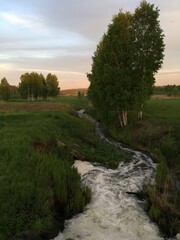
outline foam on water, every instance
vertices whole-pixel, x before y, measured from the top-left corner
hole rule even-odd
[[[91,203],[86,208],[85,212],[66,222],[66,226],[64,232],[59,234],[56,240],[75,239],[93,240],[97,239],[101,240],[110,239],[114,240],[125,239],[129,240],[140,239],[154,240],[162,239],[159,234],[157,227],[152,223],[149,220],[139,203],[137,199],[126,193],[127,191],[131,191],[135,192],[141,190],[144,182],[151,174],[151,170],[146,169],[144,173],[141,168],[141,161],[134,160],[128,165],[122,162],[117,170],[113,170],[98,166],[94,166],[86,162],[76,161],[75,164],[78,170],[82,175],[82,179],[83,183],[91,187],[93,193],[93,197]],[[136,171],[133,171],[134,167]]]
[[[92,191],[92,199],[91,203],[87,205],[84,213],[78,215],[70,220],[66,221],[64,232],[59,234],[54,240],[134,240],[157,240],[164,239],[160,234],[157,226],[150,221],[143,209],[142,204],[144,204],[133,195],[126,193],[129,192],[135,193],[142,190],[144,186],[148,184],[154,179],[155,165],[147,156],[140,152],[124,148],[127,151],[132,152],[132,157],[131,161],[125,162],[121,162],[119,166],[116,170],[108,169],[104,167],[91,164],[91,163],[79,161],[75,161],[74,165],[78,170],[82,178],[82,183],[91,187]],[[110,144],[113,144],[122,149],[122,145],[106,138],[102,133],[98,125],[96,125],[96,133],[103,139]]]

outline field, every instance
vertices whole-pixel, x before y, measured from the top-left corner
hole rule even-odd
[[[150,138],[148,146],[151,150],[157,156],[159,163],[156,174],[156,185],[148,189],[149,199],[150,205],[149,210],[149,214],[150,218],[159,224],[163,231],[164,231],[169,235],[174,235],[178,232],[180,232],[180,189],[179,185],[180,181],[180,110],[180,99],[161,99],[157,100],[151,100],[147,105],[145,109],[145,119],[152,123],[152,126],[158,126],[158,129],[154,127],[153,134]]]
[[[44,238],[53,238],[64,225],[64,220],[79,212],[83,211],[84,207],[90,200],[91,196],[91,192],[89,188],[81,186],[80,177],[76,170],[71,167],[75,158],[79,157],[91,161],[101,162],[115,167],[125,155],[112,146],[108,147],[94,135],[94,127],[89,121],[80,119],[77,116],[76,109],[80,108],[87,104],[86,100],[78,100],[78,98],[71,97],[69,98],[61,98],[53,102],[40,102],[0,103],[0,197],[0,239],[5,239],[14,235],[19,232],[31,230],[35,231]]]
[[[78,92],[80,92],[82,94],[86,95],[87,93],[87,88],[78,88],[80,89],[75,89],[61,90],[60,95],[63,96],[78,96]]]
[[[175,127],[179,126],[180,120],[180,98],[171,98],[169,99],[153,99],[148,102],[145,107],[145,117],[146,117],[150,120],[154,120],[157,122],[166,123],[172,126],[172,127],[175,126]]]

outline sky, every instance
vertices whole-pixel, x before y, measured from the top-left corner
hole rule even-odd
[[[89,82],[85,74],[91,71],[92,57],[101,38],[107,30],[107,26],[111,22],[113,15],[117,14],[119,10],[134,12],[135,8],[139,6],[140,0],[59,0],[0,0],[0,78],[1,80],[4,76],[11,85],[18,85],[22,74],[33,71],[41,73],[45,76],[50,72],[57,75],[61,89],[81,88],[85,88],[89,86]],[[149,0],[148,2],[153,3],[160,11],[160,23],[165,35],[165,56],[163,66],[156,76],[156,85],[180,84],[180,0]]]

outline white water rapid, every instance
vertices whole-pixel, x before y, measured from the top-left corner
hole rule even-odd
[[[64,232],[59,234],[54,240],[157,240],[164,239],[160,234],[157,226],[150,221],[143,209],[143,201],[137,199],[135,195],[127,193],[128,192],[135,193],[141,191],[144,186],[150,183],[154,177],[155,165],[150,158],[140,152],[124,148],[126,151],[132,152],[132,157],[131,161],[125,162],[121,162],[119,166],[116,170],[108,169],[107,168],[86,162],[78,161],[80,160],[75,161],[74,165],[78,170],[82,178],[82,184],[88,185],[92,190],[92,199],[91,203],[87,205],[84,212],[67,221],[66,222]],[[123,147],[118,143],[105,138],[97,122],[96,127],[96,131],[98,135],[110,144],[113,144],[122,149]],[[83,112],[81,110],[78,115],[82,116]],[[83,115],[83,117],[87,117],[87,115]]]

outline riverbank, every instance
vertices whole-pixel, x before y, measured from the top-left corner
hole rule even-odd
[[[60,100],[55,103],[44,103],[39,102],[33,103],[5,103],[0,113],[0,155],[4,157],[0,159],[0,193],[1,197],[0,202],[0,239],[4,240],[12,237],[16,235],[15,239],[31,237],[33,239],[37,238],[47,239],[51,239],[57,235],[58,231],[63,229],[65,220],[83,211],[84,207],[90,200],[91,196],[91,192],[89,188],[81,184],[81,178],[76,169],[72,168],[75,157],[72,150],[80,153],[86,160],[100,162],[107,160],[112,166],[125,157],[124,153],[120,152],[113,146],[108,146],[98,139],[94,132],[94,126],[88,121],[79,119],[75,111],[76,107],[64,102]],[[73,104],[80,106],[84,104],[76,99]],[[67,147],[62,147],[58,145],[59,141],[63,142]],[[107,158],[108,152],[112,154]]]
[[[119,167],[113,170],[102,166],[103,165],[93,165],[88,162],[76,161],[75,165],[81,174],[83,182],[87,183],[92,188],[93,196],[91,203],[87,207],[85,213],[81,214],[74,218],[66,222],[66,227],[64,232],[59,234],[55,240],[75,239],[79,238],[84,239],[103,239],[108,236],[108,239],[119,239],[119,237],[130,240],[133,239],[152,239],[160,240],[162,238],[156,226],[151,222],[149,220],[146,214],[142,209],[143,199],[138,200],[137,195],[154,178],[155,166],[152,161],[152,160],[142,153],[128,148],[110,138],[105,134],[100,124],[86,114],[85,115],[82,110],[78,112],[80,117],[86,118],[95,123],[95,131],[99,138],[101,139],[109,145],[113,145],[118,149],[131,153],[131,159],[122,161],[119,165]],[[141,222],[141,228],[138,227]]]
[[[180,164],[179,160],[180,156],[180,112],[178,111],[180,107],[180,99],[157,99],[155,100],[150,100],[145,107],[144,116],[143,120],[136,123],[131,119],[130,127],[124,129],[120,129],[116,121],[113,121],[113,125],[109,127],[109,136],[112,136],[113,138],[130,146],[134,149],[139,149],[143,152],[151,157],[158,164],[154,186],[149,187],[144,194],[148,196],[148,203],[146,210],[151,220],[157,223],[162,231],[168,236],[175,236],[180,230],[180,218],[179,214],[180,200],[180,195],[178,187],[180,174]],[[92,114],[93,110],[88,107],[88,113]]]
[[[114,124],[109,127],[109,134],[115,139],[129,145],[136,149],[142,150],[154,157],[153,158],[158,164],[156,175],[156,180],[155,184],[147,189],[145,194],[148,194],[148,200],[147,211],[150,219],[158,224],[162,232],[163,232],[169,236],[175,236],[180,230],[180,192],[178,186],[180,175],[180,122],[180,113],[178,109],[180,109],[180,99],[153,99],[148,102],[145,108],[143,120],[132,124],[128,127],[124,129],[120,129],[118,125]]]
[[[90,189],[81,185],[80,177],[76,170],[71,167],[73,159],[71,154],[64,149],[58,148],[56,140],[57,134],[63,134],[63,128],[60,127],[71,118],[71,112],[67,113],[59,107],[59,111],[53,110],[40,110],[41,103],[39,109],[29,111],[23,110],[24,111],[11,110],[1,111],[0,118],[0,136],[0,153],[1,157],[0,178],[0,239],[6,239],[15,235],[20,232],[26,232],[30,230],[37,232],[45,239],[55,237],[60,229],[63,229],[65,220],[73,215],[83,211],[85,205],[90,201],[91,195]],[[86,129],[86,125],[79,123],[80,129]],[[78,123],[75,125],[78,127]]]

